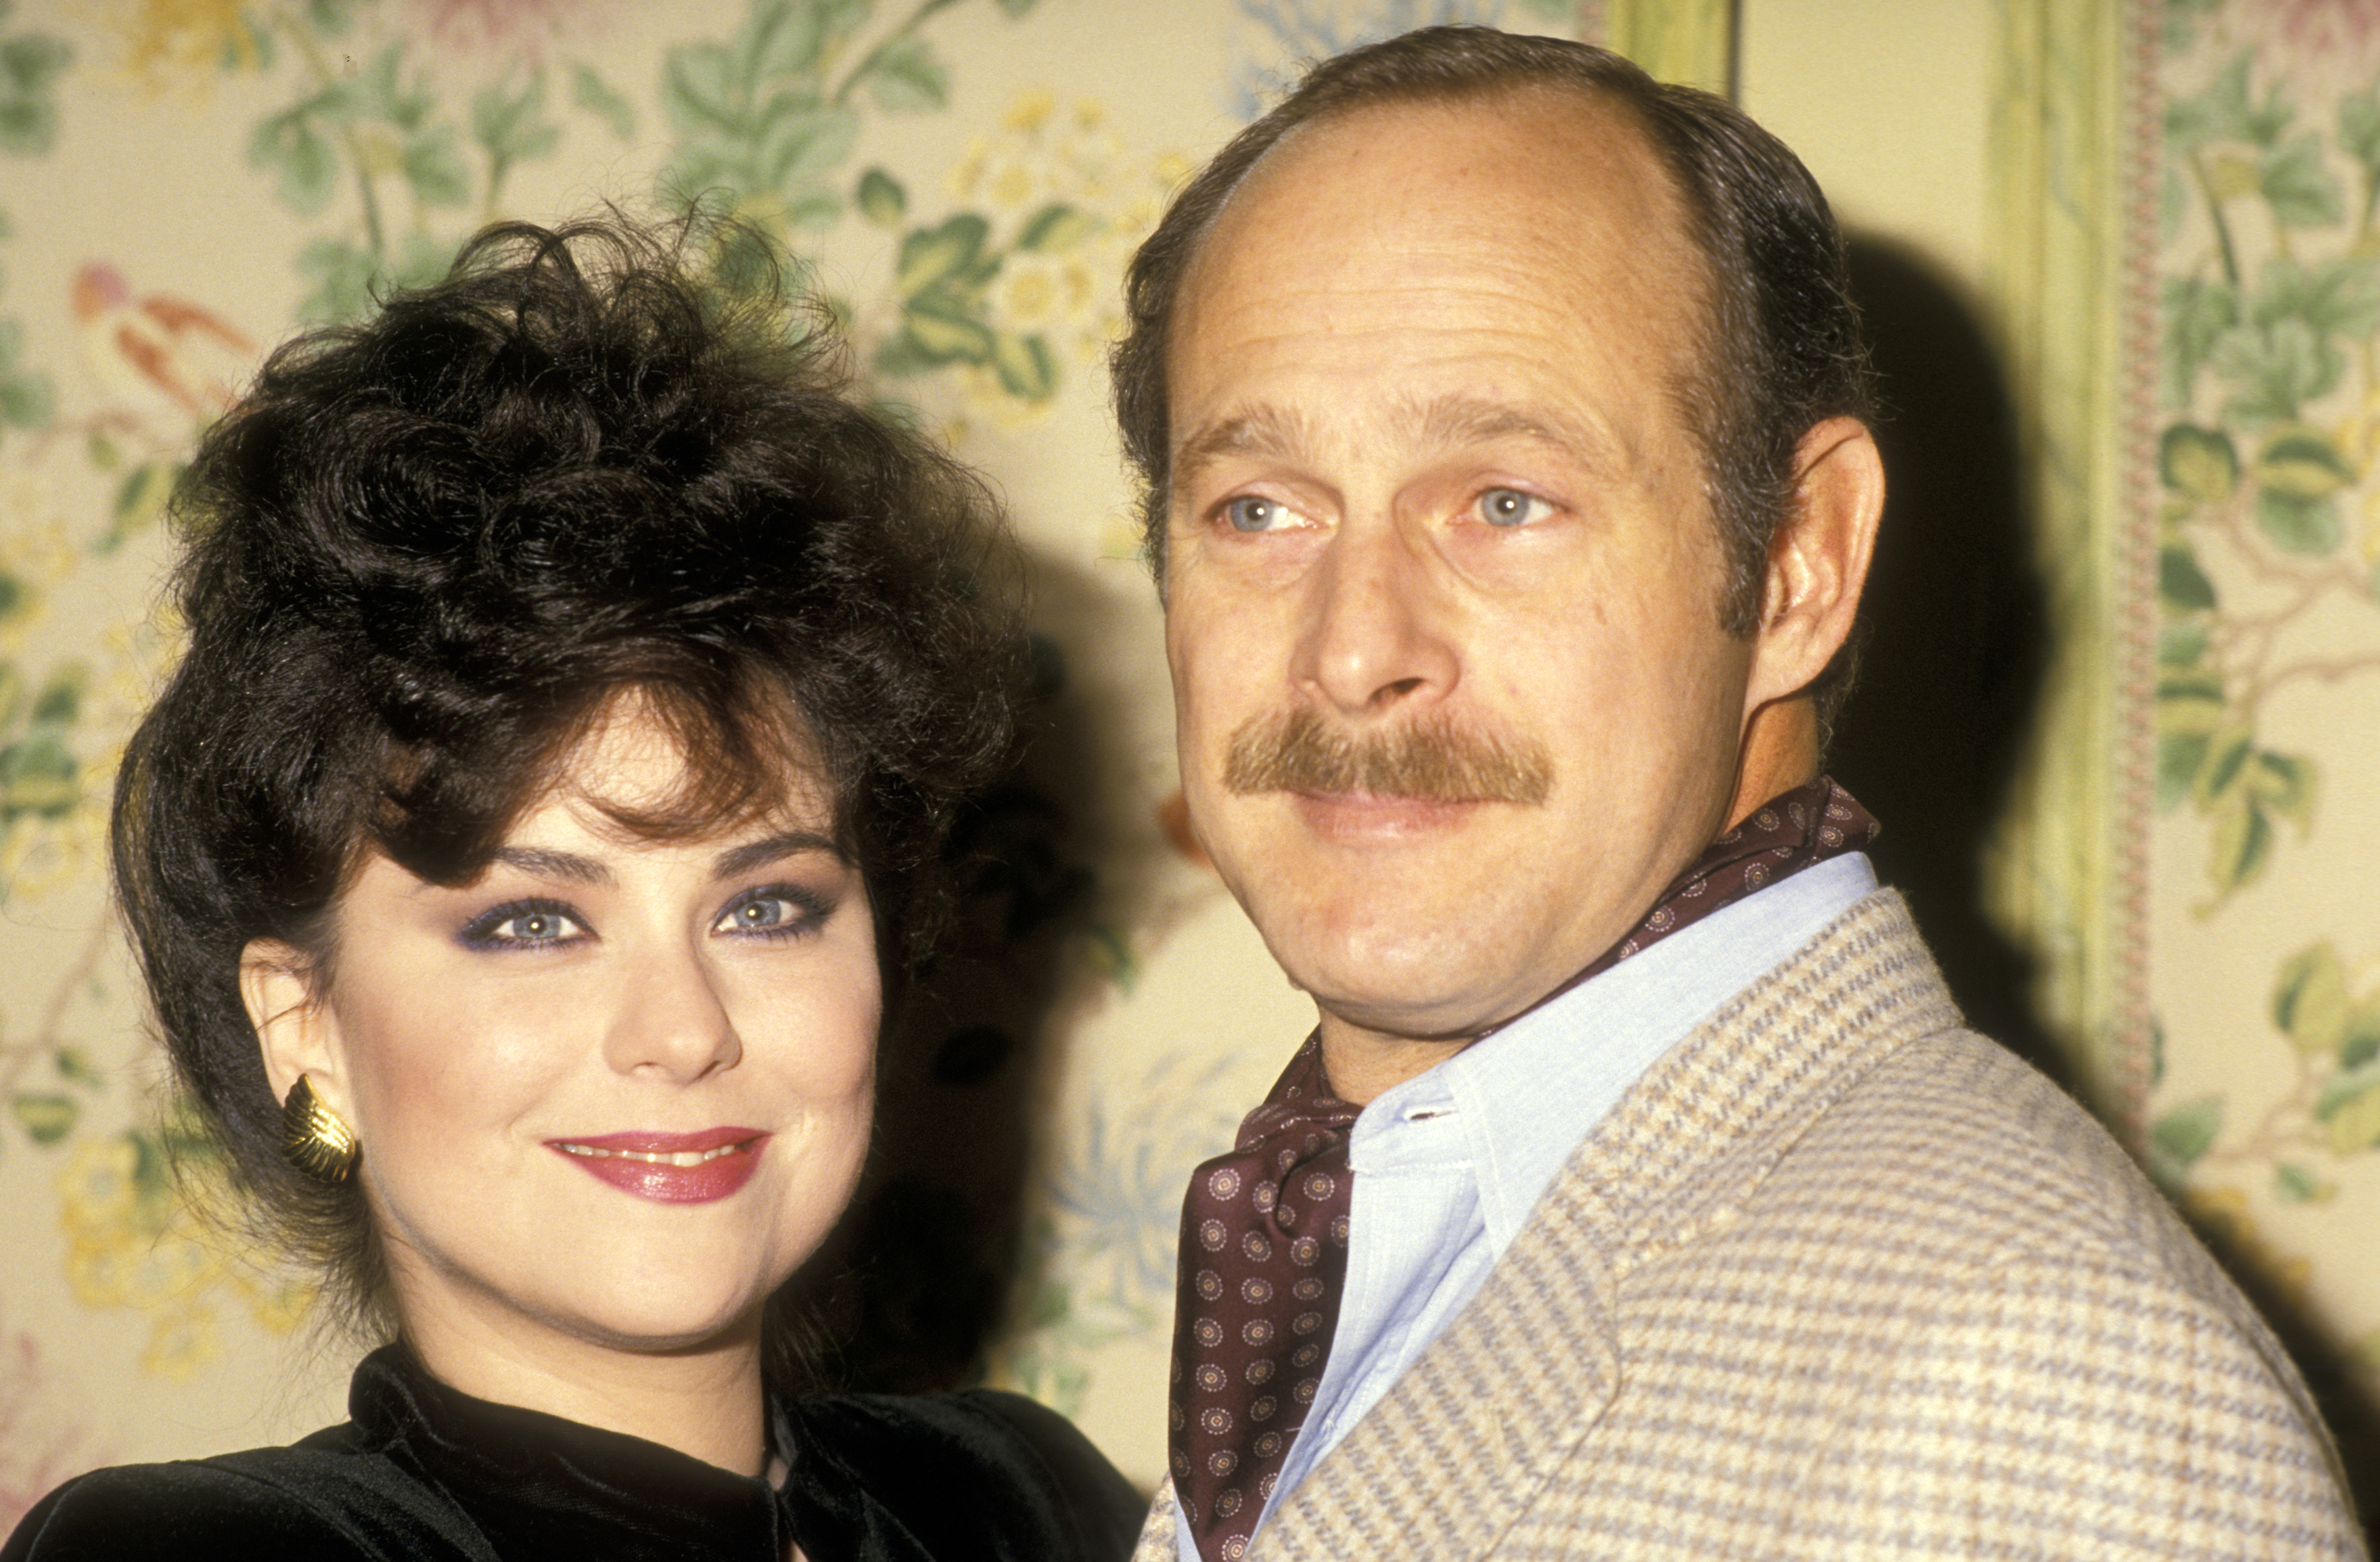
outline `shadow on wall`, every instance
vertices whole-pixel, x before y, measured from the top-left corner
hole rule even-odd
[[[1969,307],[1924,260],[1886,242],[1852,239],[1851,277],[1873,342],[1881,410],[1876,431],[1890,478],[1888,506],[1864,608],[1865,626],[1859,681],[1839,721],[1829,769],[1885,826],[1871,850],[1881,879],[1904,892],[1969,1023],[2070,1087],[2066,1063],[2029,1003],[2034,964],[1985,915],[1980,847],[2001,812],[2040,699],[2049,648],[2044,589],[2034,569],[2012,403],[1998,358]],[[2380,1517],[2380,1411],[2359,1392],[2332,1346],[2301,1318],[2272,1279],[2225,1250],[2220,1231],[2202,1233],[2284,1340],[2334,1432],[2366,1524]]]
[[[1026,746],[1016,769],[960,817],[945,855],[954,902],[949,929],[889,1019],[880,1056],[878,1120],[868,1178],[828,1253],[805,1274],[822,1334],[816,1372],[821,1385],[869,1392],[931,1393],[981,1381],[989,1350],[1009,1323],[1023,1272],[1027,1185],[1061,1039],[1052,1015],[1068,992],[1069,948],[1085,925],[1095,888],[1112,892],[1110,852],[1099,851],[1098,801],[1087,795],[1099,727],[1054,640],[1037,632]],[[1026,561],[1041,618],[1057,594],[1080,615],[1085,584],[1044,559]]]

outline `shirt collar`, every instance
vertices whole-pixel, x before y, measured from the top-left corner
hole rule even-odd
[[[1732,997],[1809,942],[1825,926],[1878,887],[1864,854],[1850,853],[1814,865],[1706,917],[1512,1022],[1480,1043],[1375,1098],[1356,1120],[1349,1145],[1357,1165],[1389,1148],[1382,1141],[1413,1124],[1436,1121],[1460,1132],[1476,1179],[1487,1235],[1500,1255],[1576,1145],[1657,1059]]]

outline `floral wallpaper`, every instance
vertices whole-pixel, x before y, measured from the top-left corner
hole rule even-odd
[[[887,1078],[887,1099],[923,1128],[890,1146],[860,1241],[888,1233],[880,1296],[859,1306],[855,1369],[886,1384],[983,1375],[1057,1404],[1145,1483],[1160,1471],[1173,1235],[1186,1168],[1220,1145],[1311,1020],[1182,829],[1159,622],[1107,414],[1103,369],[1122,265],[1170,189],[1309,56],[1428,22],[1461,18],[1628,42],[1662,75],[1723,85],[1733,67],[1728,6],[1699,0],[0,0],[0,1532],[56,1480],[90,1466],[281,1441],[339,1418],[350,1351],[308,1331],[310,1291],[215,1218],[207,1162],[165,1094],[103,889],[103,812],[117,748],[175,651],[176,626],[157,610],[164,501],[189,443],[274,342],[366,307],[374,285],[427,278],[484,221],[710,200],[794,252],[848,329],[873,391],[941,431],[1004,490],[1032,567],[1047,706],[1030,775],[978,821],[1000,870],[979,887],[999,929]],[[2155,42],[2107,66],[2157,109],[2163,203],[2151,205],[2154,430],[2142,447],[2157,566],[2138,595],[2155,622],[2154,673],[2135,690],[2111,659],[2070,672],[2110,703],[2131,695],[2155,765],[2136,821],[2152,875],[2136,923],[2159,1047],[2141,1101],[2101,1099],[2175,1189],[2279,1285],[2369,1392],[2379,1371],[2380,1144],[2380,926],[2352,871],[2380,817],[2380,238],[2379,6],[2231,0],[2105,0],[2070,10]],[[2131,829],[2124,806],[2059,783],[2025,794],[2034,826]],[[2044,79],[2014,96],[2028,114],[2061,89]],[[2114,432],[2096,412],[2065,420],[2077,438]],[[2074,211],[2116,232],[2116,197]]]
[[[2159,115],[2154,262],[2158,310],[2155,412],[2153,776],[2149,1158],[2226,1246],[2265,1277],[2272,1296],[2329,1342],[2369,1404],[2380,1398],[2380,914],[2353,868],[2380,841],[2380,6],[2286,0],[2168,0],[2159,10],[2152,71]]]

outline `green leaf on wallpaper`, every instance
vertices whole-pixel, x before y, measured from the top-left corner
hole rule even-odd
[[[357,0],[309,0],[307,10],[313,28],[326,36],[336,37],[346,32],[350,25]]]
[[[880,167],[870,167],[862,176],[856,192],[856,202],[865,218],[881,226],[893,226],[905,215],[907,201],[905,188]]]
[[[2189,795],[2205,759],[2210,739],[2203,733],[2160,734],[2156,741],[2156,763],[2155,805],[2160,811],[2169,810]]]
[[[46,373],[0,373],[0,422],[16,428],[30,429],[43,426],[51,421],[55,406],[53,384]]]
[[[2212,609],[2216,603],[2216,590],[2187,545],[2168,545],[2160,550],[2158,564],[2158,589],[2161,599],[2173,610],[2190,611]],[[2184,660],[2195,660],[2194,654]]]
[[[1037,334],[1021,337],[1002,332],[994,338],[993,363],[1002,385],[1011,394],[1034,403],[1049,399],[1056,391],[1059,376],[1055,360],[1043,338]]]
[[[2304,1168],[2296,1164],[2284,1162],[2275,1166],[2274,1194],[2280,1202],[2291,1204],[2312,1204],[2327,1202],[2338,1193],[2337,1184],[2317,1178]]]
[[[54,83],[72,60],[72,50],[64,41],[45,34],[23,34],[0,44],[0,150],[21,155],[45,155],[55,143],[59,118],[54,93]]]
[[[857,115],[847,109],[790,93],[780,93],[764,111],[752,149],[752,165],[761,189],[792,194],[827,176],[845,160],[857,144],[861,125]]]
[[[2209,737],[2222,723],[2225,712],[2224,686],[2219,674],[2201,669],[2193,668],[2168,671],[2159,676],[2155,697],[2156,728],[2159,732],[2189,733]]]
[[[2251,762],[2247,782],[2253,794],[2272,812],[2297,824],[2302,833],[2312,829],[2316,770],[2313,759],[2260,749]]]
[[[79,1047],[66,1045],[56,1048],[54,1054],[54,1065],[60,1077],[66,1081],[96,1089],[104,1088],[105,1077],[92,1063],[88,1053]]]
[[[23,817],[58,818],[72,811],[82,798],[79,763],[55,728],[36,728],[0,751],[0,825]]]
[[[2236,388],[2226,404],[2227,416],[2255,425],[2295,419],[2302,404],[2330,391],[2344,366],[2336,349],[2301,319],[2293,317],[2229,330],[2217,341],[2210,359],[2216,372]]]
[[[937,365],[953,362],[983,363],[993,357],[995,339],[990,328],[968,313],[956,301],[930,293],[911,299],[904,309],[904,331],[927,363]]]
[[[2210,1149],[2220,1133],[2224,1102],[2220,1096],[2209,1096],[2176,1108],[2159,1117],[2149,1128],[2149,1145],[2161,1168],[2177,1179]]]
[[[1097,233],[1103,224],[1098,217],[1062,203],[1051,203],[1035,213],[1021,229],[1014,248],[1024,250],[1040,252],[1063,252]]]
[[[895,290],[900,297],[910,298],[977,264],[990,230],[986,219],[975,212],[960,212],[935,228],[913,230],[903,241],[896,267]]]
[[[2324,1126],[2325,1139],[2334,1153],[2346,1156],[2380,1143],[2380,1063],[2371,1063],[2336,1076],[2325,1085],[2315,1102],[2314,1116]]]
[[[2161,299],[2165,324],[2161,357],[2167,406],[2186,406],[2199,369],[2210,359],[2216,345],[2224,333],[2240,323],[2239,290],[2228,282],[2195,278],[2168,278],[2163,284]]]
[[[2265,488],[2302,500],[2318,499],[2355,481],[2359,474],[2325,432],[2298,424],[2282,429],[2270,436],[2256,459],[2255,477]]]
[[[108,528],[94,546],[97,553],[113,553],[124,541],[161,516],[182,466],[176,463],[147,460],[133,467],[119,483],[111,510]]]
[[[2341,1071],[2353,1071],[2372,1062],[2380,1055],[2380,991],[2375,991],[2365,998],[2351,1012],[2340,1041],[2338,1056]]]
[[[545,115],[545,79],[541,71],[530,74],[517,92],[507,92],[500,87],[485,89],[475,94],[472,103],[472,137],[498,167],[550,153],[560,144],[561,127]]]
[[[613,88],[591,67],[580,63],[574,69],[572,79],[572,99],[576,105],[593,114],[602,120],[616,137],[624,140],[633,139],[636,131],[637,118],[635,108],[626,97]]]
[[[2336,498],[2327,494],[2311,498],[2302,497],[2274,488],[2260,488],[2253,509],[2258,528],[2276,546],[2291,553],[2318,557],[2333,551],[2342,539],[2343,528]]]
[[[2207,757],[2198,774],[2194,789],[2194,799],[2202,809],[2212,809],[2221,805],[2247,776],[2253,750],[2252,734],[2244,728],[2235,726],[2210,735]]]
[[[738,135],[745,129],[742,115],[734,108],[731,96],[737,71],[737,59],[726,47],[713,42],[683,45],[669,51],[663,71],[662,101],[673,125],[684,135],[713,134]]]
[[[277,174],[279,198],[297,213],[309,216],[320,213],[328,204],[337,174],[336,156],[329,140],[316,127],[312,115],[300,108],[262,120],[250,135],[247,153],[250,165]]]
[[[2253,323],[2266,326],[2286,319],[2300,320],[2319,337],[2365,335],[2380,330],[2380,261],[2369,256],[2348,254],[2307,265],[2287,256],[2271,260],[2262,268],[2250,312]]]
[[[346,321],[361,313],[370,301],[370,290],[379,270],[372,257],[350,242],[331,238],[319,238],[310,242],[297,256],[296,270],[314,285],[299,304],[300,318],[312,324]]]
[[[1031,11],[1037,0],[997,0],[1002,11],[1011,18],[1021,18]]]
[[[458,148],[453,127],[442,126],[414,139],[405,147],[401,161],[402,171],[417,200],[426,206],[453,206],[464,204],[470,196],[470,176]]]
[[[2352,1005],[2343,964],[2333,943],[2324,939],[2292,955],[2279,969],[2270,1009],[2275,1024],[2301,1054],[2317,1055],[2334,1052],[2345,1036]]]
[[[917,112],[943,108],[948,101],[950,75],[925,40],[913,36],[895,40],[874,57],[868,72],[869,91],[878,106],[889,112]]]
[[[2166,139],[2171,154],[2184,154],[2218,141],[2241,141],[2271,147],[2294,117],[2295,111],[2277,84],[2260,105],[2252,101],[2249,87],[2253,51],[2243,50],[2220,70],[2204,92],[2169,101],[2164,114]]]
[[[2374,88],[2358,94],[2349,94],[2339,99],[2338,114],[2339,140],[2342,149],[2368,169],[2380,169],[2380,88]]]
[[[13,1112],[19,1124],[37,1144],[51,1145],[62,1141],[72,1130],[79,1115],[79,1104],[73,1097],[53,1093],[18,1092],[13,1100]]]
[[[2207,873],[2220,898],[2253,882],[2266,866],[2273,842],[2272,825],[2263,806],[2245,789],[2235,793],[2229,805],[2221,809],[2215,821]]]
[[[809,72],[819,64],[830,20],[828,9],[811,0],[755,0],[737,46],[748,66],[747,84],[755,84]]]
[[[2269,204],[2276,222],[2286,227],[2325,227],[2341,221],[2345,213],[2344,195],[2338,180],[2324,166],[2322,140],[2317,136],[2306,134],[2266,154],[2259,172],[2258,189]]]
[[[2240,463],[2233,443],[2224,431],[2180,422],[2167,429],[2160,441],[2159,474],[2166,486],[2202,503],[2214,503],[2228,496],[2237,481]]]
[[[2203,659],[2211,642],[2205,623],[2198,621],[2174,620],[2161,625],[2158,632],[2157,661],[2160,667],[2168,669],[2186,669],[2193,666]]]

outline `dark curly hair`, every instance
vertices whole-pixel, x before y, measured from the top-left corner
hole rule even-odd
[[[1388,103],[1477,102],[1505,113],[1516,90],[1548,89],[1618,105],[1638,121],[1684,200],[1692,236],[1704,258],[1710,312],[1694,359],[1672,392],[1703,452],[1709,503],[1729,566],[1719,615],[1728,632],[1743,636],[1755,628],[1769,542],[1791,501],[1794,455],[1801,435],[1829,416],[1866,417],[1870,404],[1867,358],[1837,226],[1818,185],[1789,149],[1726,100],[1688,87],[1659,83],[1625,57],[1585,43],[1458,25],[1427,28],[1348,52],[1315,67],[1277,107],[1236,135],[1179,194],[1133,261],[1126,283],[1126,333],[1111,354],[1112,389],[1125,451],[1144,482],[1144,545],[1160,577],[1171,456],[1166,360],[1179,289],[1216,218],[1254,167],[1300,127]]]
[[[173,595],[189,632],[187,655],[127,749],[112,816],[115,883],[168,1053],[266,1235],[321,1266],[351,1320],[388,1325],[382,1256],[355,1181],[326,1188],[290,1168],[279,1151],[279,1113],[239,987],[243,947],[262,937],[298,950],[318,989],[335,959],[330,913],[370,853],[443,886],[473,880],[612,700],[631,693],[677,738],[688,769],[676,795],[619,822],[649,836],[684,838],[768,810],[794,765],[818,765],[832,785],[838,836],[866,876],[889,966],[933,918],[932,867],[954,810],[1010,760],[1022,640],[1005,609],[1014,569],[995,504],[978,479],[919,434],[861,405],[825,312],[789,296],[771,266],[752,273],[755,236],[692,216],[664,229],[610,219],[552,230],[505,224],[476,236],[439,285],[395,294],[365,322],[305,334],[274,352],[246,398],[205,435],[175,500],[187,545]]]

